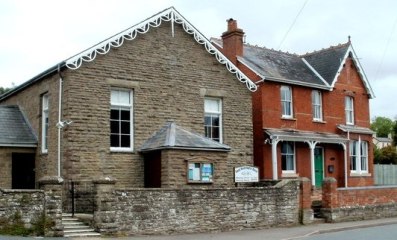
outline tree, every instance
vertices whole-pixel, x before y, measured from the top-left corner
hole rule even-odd
[[[1,95],[10,90],[10,88],[8,88],[0,87],[0,95]]]
[[[397,152],[395,147],[393,146],[388,146],[381,149],[375,149],[374,154],[374,161],[375,163],[384,164],[397,164]]]
[[[394,126],[395,128],[395,124],[394,121],[389,118],[385,117],[375,117],[372,122],[371,125],[371,129],[377,133],[375,134],[379,137],[388,137],[389,134],[392,133],[393,129]]]
[[[396,146],[397,146],[397,119],[394,123],[392,134],[393,141],[393,145]]]

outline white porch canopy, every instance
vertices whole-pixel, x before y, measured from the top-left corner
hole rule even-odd
[[[343,146],[344,152],[345,178],[347,177],[347,165],[346,144],[349,140],[347,138],[341,135],[329,133],[314,132],[308,131],[302,131],[287,129],[264,129],[264,131],[269,137],[270,142],[272,146],[272,172],[273,180],[277,180],[278,178],[277,148],[277,144],[281,141],[304,142],[308,144],[310,149],[311,165],[311,177],[312,185],[315,186],[315,180],[314,157],[314,149],[318,143],[323,143],[340,144]]]

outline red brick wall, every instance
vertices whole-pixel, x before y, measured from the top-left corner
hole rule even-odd
[[[391,203],[395,203],[397,198],[397,187],[373,186],[368,187],[346,188],[337,189],[336,184],[336,180],[331,178],[324,181],[323,188],[323,208],[337,208],[357,206],[364,206],[386,204]]]

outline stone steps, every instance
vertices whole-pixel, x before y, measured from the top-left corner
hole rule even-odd
[[[95,232],[95,230],[77,218],[72,216],[71,214],[62,214],[62,221],[64,228],[64,237],[97,237],[101,236],[100,233]]]

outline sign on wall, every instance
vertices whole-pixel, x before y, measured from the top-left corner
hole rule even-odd
[[[241,167],[236,167],[235,170],[235,181],[236,183],[249,182],[258,182],[259,180],[259,172],[257,167],[247,166],[243,166]]]

